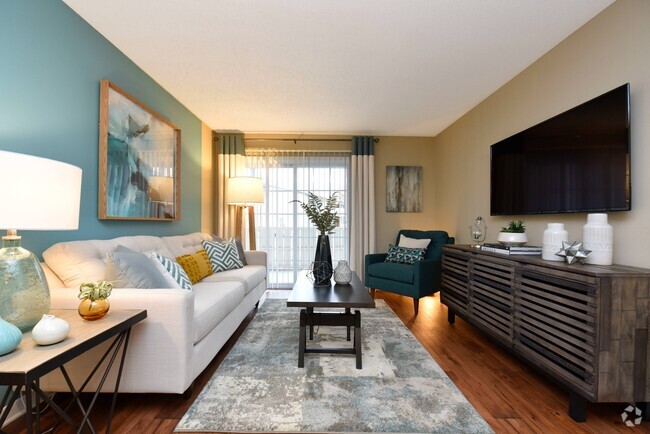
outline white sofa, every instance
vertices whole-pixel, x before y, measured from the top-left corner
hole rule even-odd
[[[133,328],[119,391],[135,393],[184,393],[215,356],[255,306],[266,289],[266,252],[248,250],[245,254],[247,265],[242,268],[213,274],[194,285],[192,291],[181,289],[152,289],[114,288],[110,297],[111,309],[147,309],[147,319]],[[80,301],[77,297],[80,283],[105,279],[106,267],[105,255],[120,245],[139,252],[154,250],[170,258],[194,253],[202,248],[201,239],[213,239],[208,233],[194,233],[188,235],[167,237],[133,236],[104,240],[75,241],[56,244],[44,252],[44,269],[50,289],[52,309],[76,309]],[[105,345],[88,352],[65,366],[78,387],[105,349]],[[67,385],[57,370],[42,379],[41,386],[48,391],[68,391]],[[112,392],[117,369],[113,369],[102,391]],[[98,382],[96,378],[85,390],[94,391]]]

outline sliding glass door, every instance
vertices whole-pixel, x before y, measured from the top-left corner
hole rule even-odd
[[[291,288],[299,271],[307,269],[314,258],[318,232],[295,200],[306,201],[308,191],[325,198],[335,193],[339,200],[338,214],[340,218],[340,224],[330,236],[333,263],[335,267],[338,260],[348,260],[349,254],[348,194],[349,186],[349,170],[350,158],[349,153],[246,150],[248,175],[262,178],[264,186],[265,202],[255,206],[255,216],[257,248],[268,253],[268,287],[273,288]]]

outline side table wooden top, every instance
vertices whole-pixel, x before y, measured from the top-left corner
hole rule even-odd
[[[146,310],[132,309],[112,309],[101,319],[94,321],[87,321],[82,319],[76,310],[53,310],[49,313],[65,320],[70,324],[70,333],[62,342],[45,346],[41,346],[34,343],[31,336],[31,332],[24,333],[20,345],[12,352],[0,357],[0,381],[6,376],[13,376],[30,373],[29,374],[43,375],[56,367],[76,357],[91,348],[129,328],[146,318],[147,314]]]

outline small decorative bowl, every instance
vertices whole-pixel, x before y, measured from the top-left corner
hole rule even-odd
[[[497,241],[502,244],[509,247],[516,246],[522,246],[526,244],[528,240],[526,233],[518,233],[504,232],[500,232]]]

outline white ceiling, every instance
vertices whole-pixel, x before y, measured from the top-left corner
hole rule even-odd
[[[252,132],[434,136],[445,128],[613,2],[607,0],[211,0],[63,0],[212,129]]]

